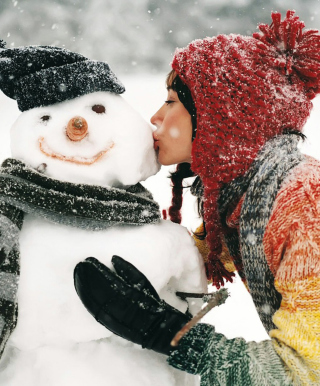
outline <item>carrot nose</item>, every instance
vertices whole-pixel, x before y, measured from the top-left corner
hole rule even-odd
[[[87,135],[88,131],[88,126],[87,122],[84,118],[80,116],[75,116],[77,117],[74,117],[69,121],[67,126],[66,133],[70,140],[75,141],[80,141]]]

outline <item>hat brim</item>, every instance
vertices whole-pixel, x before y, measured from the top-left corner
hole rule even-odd
[[[15,85],[14,99],[16,99],[20,110],[25,111],[33,108],[50,105],[72,99],[87,94],[100,91],[108,91],[113,93],[120,94],[126,91],[124,87],[111,70],[108,64],[104,62],[85,60],[85,61],[69,64],[57,67],[51,67],[20,78]]]

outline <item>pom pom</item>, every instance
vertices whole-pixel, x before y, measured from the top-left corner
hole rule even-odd
[[[273,46],[276,55],[269,59],[283,74],[287,75],[293,84],[300,84],[309,99],[314,98],[316,94],[320,92],[320,36],[318,30],[310,30],[302,31],[305,26],[304,21],[300,21],[298,16],[295,16],[295,12],[288,10],[285,20],[281,21],[281,14],[276,12],[272,14],[272,21],[271,25],[261,24],[258,29],[262,32],[254,33],[253,37],[270,46]],[[265,55],[272,55],[272,52],[268,53],[265,49]]]

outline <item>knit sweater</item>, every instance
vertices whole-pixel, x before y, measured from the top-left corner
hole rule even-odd
[[[201,375],[201,386],[228,385],[320,385],[320,379],[320,214],[320,162],[305,156],[302,162],[290,170],[277,193],[263,236],[263,249],[266,261],[274,279],[274,287],[281,296],[281,303],[274,312],[270,310],[274,328],[267,329],[271,340],[257,342],[246,342],[243,338],[229,339],[216,332],[213,326],[205,324],[198,324],[183,338],[177,350],[172,353],[168,360],[171,365],[187,372]],[[246,193],[227,217],[227,227],[241,233],[241,213]],[[248,276],[244,278],[252,292],[254,278]],[[268,299],[266,299],[265,311],[268,311]],[[229,263],[225,255],[222,262]]]

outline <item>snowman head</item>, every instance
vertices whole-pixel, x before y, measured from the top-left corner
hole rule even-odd
[[[152,129],[130,105],[119,95],[108,92],[95,92],[71,100],[48,106],[31,109],[22,113],[11,129],[11,149],[13,157],[21,160],[34,168],[42,171],[48,176],[69,182],[95,184],[120,187],[124,185],[132,185],[158,172],[158,165],[153,147]]]
[[[36,46],[0,49],[0,87],[5,94],[16,100],[22,113],[13,126],[11,132],[11,144],[12,156],[53,178],[70,182],[120,187],[132,185],[156,173],[160,169],[153,146],[152,128],[120,95],[125,89],[112,72],[107,63],[91,61],[81,55],[60,48]]]

